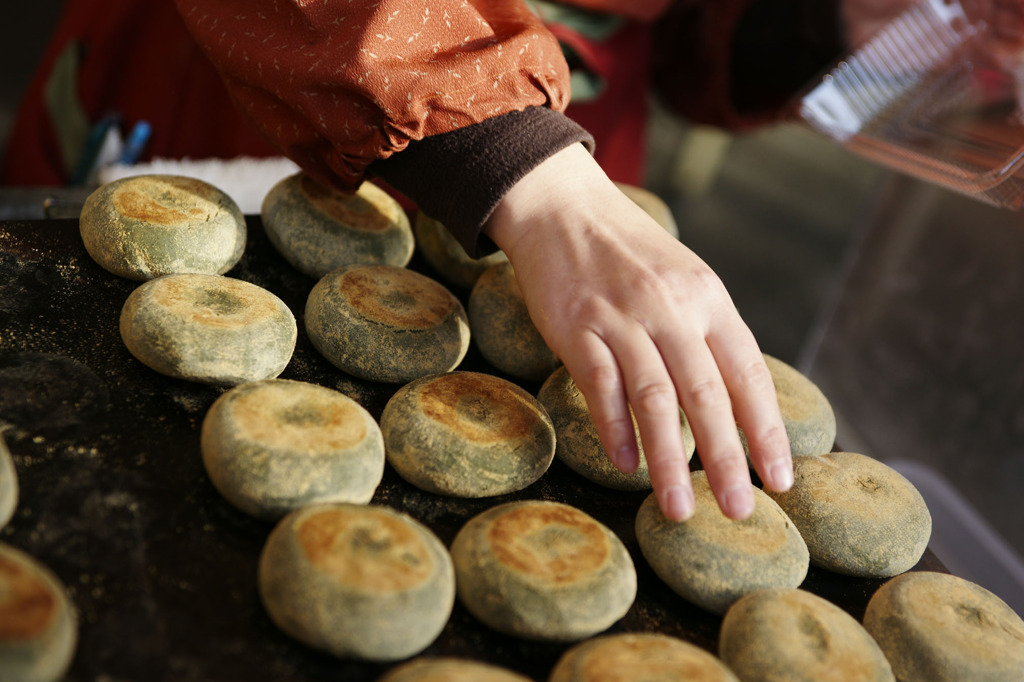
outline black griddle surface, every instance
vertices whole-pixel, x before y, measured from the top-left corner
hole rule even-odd
[[[0,421],[10,425],[3,435],[14,457],[21,491],[18,509],[0,539],[29,553],[56,573],[68,588],[80,619],[79,643],[67,681],[229,681],[376,680],[392,666],[338,659],[300,644],[277,630],[261,606],[256,589],[256,564],[271,524],[251,519],[226,502],[208,480],[199,455],[199,433],[206,410],[224,389],[168,378],[140,364],[125,349],[117,329],[121,305],[138,283],[112,276],[93,262],[82,245],[76,220],[0,222]],[[721,619],[676,596],[647,566],[636,543],[632,520],[645,495],[608,490],[583,479],[556,461],[546,475],[523,492],[482,500],[449,499],[420,491],[403,481],[389,466],[372,502],[405,511],[432,528],[447,546],[469,518],[498,503],[522,499],[554,500],[574,505],[609,526],[624,541],[637,567],[639,590],[634,606],[609,632],[661,632],[677,636],[714,652]],[[229,276],[256,283],[281,297],[295,313],[300,332],[295,354],[281,378],[309,381],[340,390],[357,400],[377,418],[396,387],[351,379],[324,360],[307,341],[302,324],[303,306],[314,281],[292,269],[269,245],[258,219],[250,216],[247,250]],[[535,642],[499,634],[485,627],[457,603],[448,625],[423,655],[463,656],[500,664],[541,682],[569,644]],[[812,567],[803,587],[834,602],[859,619],[880,581],[849,578]],[[460,369],[500,374],[471,349]],[[917,568],[945,570],[929,551]],[[416,255],[410,267],[438,278]],[[534,394],[540,386],[516,382]]]

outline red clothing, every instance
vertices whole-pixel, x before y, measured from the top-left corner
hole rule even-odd
[[[562,0],[566,3],[626,18],[612,33],[570,28],[555,12],[546,28],[521,0],[380,0],[374,3],[324,0],[67,0],[63,18],[20,110],[0,168],[0,184],[59,185],[68,182],[75,135],[54,134],[64,112],[51,110],[43,93],[57,58],[70,46],[83,52],[76,81],[64,83],[80,100],[86,116],[94,123],[110,111],[118,112],[127,126],[144,119],[154,131],[143,158],[216,158],[286,154],[319,179],[342,188],[353,188],[369,170],[433,211],[474,252],[480,227],[505,191],[537,163],[567,144],[592,138],[568,120],[582,124],[596,142],[595,157],[613,180],[643,185],[645,134],[651,90],[683,116],[736,129],[777,118],[788,95],[831,56],[835,32],[835,0]],[[606,86],[595,101],[569,103],[569,73],[562,48]],[[540,108],[557,115],[537,115]]]
[[[242,123],[215,70],[204,57],[169,0],[70,0],[15,122],[0,173],[0,184],[63,184],[69,179],[61,161],[42,92],[58,54],[73,40],[84,46],[77,93],[93,122],[109,111],[118,111],[128,123],[146,119],[155,131],[147,149],[148,157],[230,157],[243,154],[265,156],[282,150],[322,177],[347,187],[357,182],[368,163],[403,149],[409,140],[469,125],[488,117],[538,104],[562,110],[568,105],[568,73],[557,41],[518,0],[364,3],[269,0],[177,0],[184,18],[213,62],[224,72],[231,96],[257,125]],[[608,41],[591,41],[562,26],[550,28],[609,84],[600,101],[570,106],[566,112],[596,134],[598,159],[614,179],[641,184],[642,144],[649,89],[649,21],[664,12],[670,0],[571,0],[573,4],[630,18]],[[709,16],[730,16],[748,0],[722,0],[702,4],[691,0],[675,4],[702,7]],[[698,44],[701,50],[730,43],[723,40]]]
[[[389,182],[450,228],[470,253],[480,253],[479,230],[508,188],[545,157],[574,142],[596,143],[596,158],[613,180],[642,185],[648,100],[652,87],[678,114],[738,129],[776,118],[790,94],[837,50],[836,0],[562,0],[566,4],[615,14],[565,15],[549,5],[535,15],[522,0],[378,0],[374,3],[327,0],[68,0],[60,27],[20,111],[0,171],[0,184],[65,184],[73,134],[58,145],[54,127],[62,113],[48,110],[43,91],[57,57],[71,44],[84,53],[74,88],[92,122],[113,109],[129,124],[145,119],[155,132],[147,150],[150,157],[196,158],[285,153],[318,179],[344,189],[354,188],[369,171]],[[570,103],[570,73],[562,48],[581,69],[600,78],[605,87],[595,101]]]
[[[236,103],[285,154],[316,175],[343,188],[355,188],[370,163],[405,149],[409,141],[458,129],[528,106],[544,105],[560,111],[569,104],[568,70],[558,45],[533,13],[519,0],[491,0],[477,3],[447,0],[424,3],[392,0],[364,3],[263,0],[175,0],[188,27],[221,72]]]

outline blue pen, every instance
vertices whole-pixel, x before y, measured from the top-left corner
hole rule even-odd
[[[124,165],[132,165],[136,163],[141,159],[144,149],[150,138],[152,133],[151,125],[146,120],[140,120],[133,127],[126,140],[124,149],[118,162]]]

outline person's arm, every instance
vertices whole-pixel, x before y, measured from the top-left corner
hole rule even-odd
[[[557,42],[521,0],[460,0],[348,2],[341,0],[174,0],[190,32],[216,66],[237,106],[279,150],[324,183],[352,191],[362,180],[369,164],[404,150],[410,142],[471,126],[493,117],[535,105],[563,111],[569,99],[569,73]]]
[[[541,162],[562,149],[578,142],[593,149],[593,139],[584,129],[561,113],[545,107],[529,107],[483,121],[479,124],[412,142],[403,152],[371,164],[368,170],[371,175],[382,177],[391,186],[416,200],[418,208],[445,225],[472,258],[482,257],[497,248],[483,231],[483,226],[509,189]]]
[[[784,490],[792,480],[789,450],[770,376],[753,338],[710,269],[615,188],[583,146],[590,138],[561,114],[568,80],[562,56],[541,52],[556,63],[535,63],[523,56],[555,41],[518,13],[519,2],[454,3],[463,9],[510,10],[490,16],[477,39],[444,45],[456,32],[441,30],[442,49],[403,55],[387,62],[418,74],[429,86],[363,61],[356,70],[338,68],[343,58],[374,50],[406,35],[383,32],[388,12],[423,12],[427,3],[381,2],[353,35],[362,47],[352,47],[334,30],[352,17],[305,16],[305,12],[325,12],[330,4],[271,3],[179,0],[196,35],[220,67],[236,98],[295,161],[339,186],[358,181],[369,168],[427,207],[438,201],[450,208],[448,215],[472,253],[482,232],[510,256],[531,315],[548,344],[563,360],[590,405],[604,445],[615,463],[626,470],[636,466],[637,449],[626,403],[633,405],[657,495],[667,516],[685,519],[693,510],[692,490],[680,432],[678,406],[687,410],[712,487],[729,516],[744,517],[753,510],[750,478],[736,428],[738,422],[747,434],[753,460],[768,486]],[[275,7],[288,7],[295,25],[286,23],[279,32],[250,17]],[[214,6],[239,7],[230,22],[201,11]],[[413,105],[393,101],[391,88],[412,87]],[[414,126],[394,114],[422,112]],[[456,77],[449,72],[450,63],[473,67]],[[300,56],[280,69],[274,59]],[[456,90],[469,76],[477,88]],[[432,16],[449,3],[429,3]],[[490,143],[521,141],[520,149]],[[337,44],[346,48],[334,55],[328,46]]]
[[[495,119],[485,124],[412,143],[407,151],[370,166],[398,189],[429,202],[426,210],[450,226],[470,253],[479,250],[481,232],[509,255],[533,321],[549,346],[562,360],[586,398],[604,447],[615,465],[626,472],[635,469],[639,457],[628,403],[636,416],[652,480],[662,509],[670,518],[684,519],[694,512],[689,470],[682,444],[678,409],[681,404],[693,427],[700,458],[724,512],[739,519],[752,512],[753,499],[747,462],[737,434],[737,421],[748,435],[752,461],[766,486],[783,491],[792,484],[792,469],[789,448],[770,375],[751,333],[741,319],[716,274],[619,191],[577,139],[577,126],[556,111],[529,110]],[[526,173],[516,161],[531,159]]]

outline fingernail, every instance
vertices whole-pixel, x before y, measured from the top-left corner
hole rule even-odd
[[[624,445],[612,453],[612,464],[620,471],[627,474],[633,473],[636,469],[638,465],[638,454],[635,448],[628,445]]]
[[[664,495],[664,502],[663,507],[665,514],[669,519],[677,521],[684,521],[689,519],[693,514],[695,510],[695,505],[692,491],[679,487],[675,487],[667,490]]]
[[[728,517],[733,519],[740,520],[747,518],[753,513],[754,507],[754,501],[752,489],[749,485],[741,488],[734,488],[725,492],[722,498],[721,503],[723,513]]]
[[[767,472],[768,476],[766,483],[769,488],[777,492],[784,492],[790,489],[794,482],[793,475],[793,469],[791,461],[788,460],[784,462],[780,461],[770,465]]]

